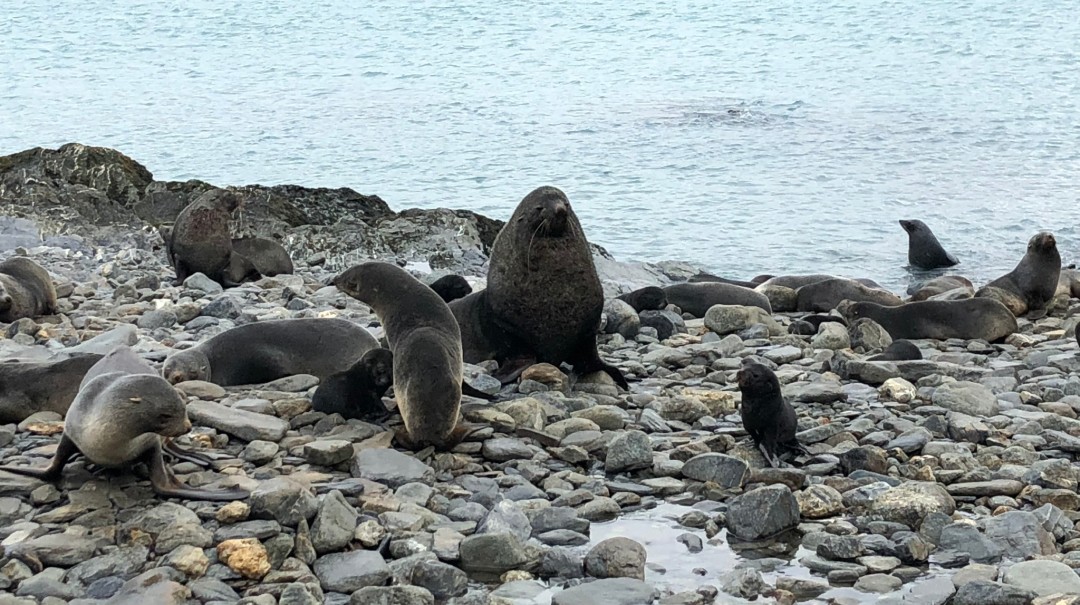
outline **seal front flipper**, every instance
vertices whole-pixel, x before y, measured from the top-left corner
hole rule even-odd
[[[52,461],[49,466],[44,468],[36,467],[23,467],[6,465],[0,466],[0,470],[51,481],[57,480],[60,476],[64,467],[71,457],[80,452],[74,442],[66,436],[62,436]]]
[[[492,395],[479,390],[473,387],[463,380],[462,383],[462,394],[472,397],[490,401],[495,399],[497,395]]]
[[[246,499],[250,496],[249,492],[242,490],[203,490],[190,487],[181,482],[164,463],[162,448],[160,442],[142,455],[142,461],[145,462],[150,472],[150,479],[152,487],[157,494],[164,496],[198,500],[227,501]]]
[[[601,359],[595,345],[595,337],[587,346],[586,350],[582,352],[579,360],[575,360],[572,364],[575,373],[582,375],[598,371],[602,371],[610,376],[618,386],[627,391],[631,390],[629,385],[621,370],[612,365],[608,364]]]

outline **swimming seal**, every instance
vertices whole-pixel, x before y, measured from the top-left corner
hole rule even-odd
[[[929,227],[922,220],[900,220],[899,223],[908,235],[908,261],[911,266],[920,269],[929,270],[954,266],[959,263],[955,256],[945,250]]]
[[[592,253],[578,219],[564,193],[555,187],[544,186],[536,189],[524,197],[492,245],[483,314],[501,330],[525,347],[524,352],[518,345],[513,352],[534,355],[537,362],[557,366],[567,362],[578,376],[603,370],[622,388],[629,390],[629,385],[619,369],[602,361],[597,350],[597,335],[604,304],[603,290],[593,262]]]
[[[976,298],[986,297],[1002,301],[1017,317],[1028,313],[1033,320],[1044,316],[1048,305],[1053,298],[1057,289],[1061,270],[1061,260],[1054,236],[1048,232],[1039,232],[1030,239],[1024,256],[1012,271],[992,281],[975,293]]]
[[[615,297],[629,304],[636,312],[640,313],[646,310],[663,310],[668,304],[667,298],[664,289],[656,286],[648,286]]]
[[[783,397],[778,379],[771,369],[748,358],[744,358],[736,377],[742,396],[740,411],[743,427],[749,434],[769,465],[774,468],[781,466],[781,455],[787,453],[807,453],[796,437],[797,427],[797,418],[794,409]]]
[[[845,301],[836,309],[851,322],[863,317],[868,318],[882,326],[894,340],[903,339],[932,339],[943,340],[954,338],[969,340],[983,339],[989,342],[999,341],[1018,330],[1015,316],[999,301],[987,298],[971,298],[952,301],[925,301],[906,303],[896,306],[886,306],[874,303]]]
[[[399,434],[399,440],[411,447],[422,447],[429,444],[441,448],[451,447],[462,439],[467,429],[459,425],[461,387],[463,378],[462,355],[459,325],[444,301],[432,290],[397,265],[381,262],[367,262],[352,267],[335,277],[332,283],[346,294],[370,306],[381,322],[393,357],[392,370],[395,396],[405,427],[405,435]]]
[[[246,237],[231,240],[233,252],[248,260],[261,276],[270,277],[282,274],[294,274],[294,268],[292,260],[287,250],[279,243],[269,239],[257,237]]]
[[[301,318],[262,321],[241,325],[225,331],[191,348],[176,353],[167,358],[163,367],[163,376],[172,384],[190,380],[201,380],[224,386],[259,384],[298,374],[311,374],[321,379],[349,369],[367,352],[379,346],[375,337],[362,327],[347,320],[335,318]]]
[[[732,284],[716,282],[701,282],[675,284],[664,288],[668,303],[676,305],[684,312],[699,318],[704,317],[709,308],[717,304],[751,306],[760,308],[771,314],[773,310],[768,298],[763,294],[752,289]]]
[[[448,303],[466,296],[473,292],[472,288],[464,277],[459,275],[447,275],[438,279],[428,286],[437,293],[444,302]]]
[[[212,189],[205,192],[180,212],[168,234],[169,239],[166,251],[177,276],[172,285],[179,285],[192,274],[200,272],[223,286],[238,285],[224,278],[224,271],[228,268],[233,250],[229,224],[231,213],[239,207],[239,197],[233,192],[221,189]]]
[[[32,318],[57,313],[57,298],[54,284],[48,272],[38,264],[26,257],[15,256],[0,263],[0,322],[10,323],[22,318]]]
[[[82,353],[44,361],[11,361],[0,363],[0,423],[18,423],[37,412],[50,411],[65,415],[78,392],[81,378],[104,356],[94,353]]]
[[[82,454],[91,462],[104,468],[124,468],[138,462],[144,462],[149,469],[152,488],[158,495],[203,500],[232,500],[247,498],[250,493],[240,490],[211,491],[192,488],[179,481],[163,460],[162,437],[177,437],[191,430],[184,401],[177,391],[161,377],[153,374],[132,374],[119,371],[100,374],[81,387],[66,416],[63,434],[50,465],[46,468],[11,466],[1,466],[2,470],[52,481],[57,480],[68,460],[76,454]]]
[[[908,340],[895,340],[879,354],[869,357],[867,361],[896,361],[919,360],[923,358],[922,354],[919,348]]]
[[[387,410],[382,404],[382,398],[393,384],[393,355],[389,349],[377,348],[366,353],[348,370],[331,375],[321,381],[312,398],[312,406],[314,410],[329,414],[337,413],[348,419],[367,419],[385,415]]]
[[[897,305],[902,303],[901,299],[894,294],[885,290],[866,286],[854,280],[843,278],[833,278],[825,280],[814,282],[798,288],[796,292],[797,299],[796,304],[797,311],[825,312],[835,309],[842,300],[850,300],[860,302],[873,302],[885,305]]]

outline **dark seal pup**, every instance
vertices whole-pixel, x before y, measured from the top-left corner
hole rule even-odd
[[[684,312],[699,318],[704,317],[709,308],[717,304],[751,306],[760,308],[771,314],[772,307],[768,298],[763,294],[752,289],[727,283],[713,282],[700,282],[675,284],[664,288],[668,303],[676,305]]]
[[[72,403],[65,419],[63,434],[50,465],[46,468],[5,466],[0,469],[52,481],[57,480],[68,460],[76,454],[82,454],[92,463],[105,468],[126,468],[138,462],[145,463],[149,469],[151,485],[156,493],[163,496],[205,500],[231,500],[247,498],[250,494],[241,490],[208,491],[189,487],[179,481],[163,460],[162,438],[181,436],[191,429],[184,400],[173,387],[160,376],[142,373],[134,374],[119,371],[99,374],[85,384]]]
[[[909,341],[900,339],[894,341],[879,354],[869,357],[867,361],[896,361],[919,360],[923,358],[922,354],[919,348]]]
[[[337,413],[347,419],[364,419],[375,418],[385,415],[387,411],[381,400],[393,383],[393,355],[388,349],[378,348],[367,352],[348,370],[330,376],[321,381],[312,398],[312,406],[314,410],[329,414]]]
[[[18,423],[37,412],[50,411],[65,415],[78,392],[81,381],[86,374],[103,356],[95,353],[80,353],[45,361],[11,361],[0,363],[0,423]]]
[[[224,272],[228,268],[233,250],[229,224],[232,212],[239,207],[239,197],[233,192],[221,189],[211,189],[204,193],[180,212],[168,234],[167,252],[177,276],[172,285],[179,285],[192,274],[200,272],[224,286],[238,285],[225,278]]]
[[[436,280],[428,286],[437,293],[444,302],[449,303],[455,300],[465,297],[473,292],[472,288],[464,277],[459,275],[446,275]]]
[[[955,256],[945,250],[929,227],[922,220],[900,220],[899,223],[908,235],[909,244],[908,249],[908,261],[911,266],[918,269],[929,270],[954,266],[959,263]]]
[[[656,286],[648,286],[615,297],[629,304],[636,312],[640,313],[647,310],[661,310],[665,309],[668,303],[664,289]]]
[[[771,368],[744,357],[741,367],[736,376],[738,385],[742,395],[740,410],[743,427],[749,434],[769,465],[775,468],[781,465],[781,453],[805,453],[806,451],[796,438],[797,426],[797,418],[794,409],[783,397],[778,379]]]
[[[564,193],[557,188],[545,186],[531,192],[521,201],[493,244],[487,281],[485,310],[489,321],[522,343],[538,362],[559,365],[567,362],[578,376],[603,370],[622,388],[629,390],[629,385],[619,369],[600,360],[596,341],[604,304],[603,290],[593,261],[591,250],[578,219]]]
[[[1036,319],[1045,315],[1048,306],[1057,291],[1061,268],[1061,260],[1054,236],[1048,232],[1040,232],[1030,239],[1024,256],[1012,271],[994,280],[975,293],[976,298],[990,298],[1001,301],[1017,316],[1030,313],[1031,319]]]
[[[287,250],[279,243],[269,239],[257,237],[246,237],[232,240],[232,249],[234,253],[248,260],[255,269],[261,276],[272,277],[281,274],[292,274],[294,270],[293,262]]]
[[[262,321],[238,326],[216,335],[194,347],[176,353],[167,358],[163,367],[163,376],[173,384],[189,380],[203,380],[223,386],[258,384],[297,374],[310,374],[322,379],[333,374],[349,370],[366,352],[379,347],[377,340],[364,328],[347,320],[334,318],[304,318]]]
[[[22,318],[32,318],[57,313],[57,298],[54,284],[48,272],[38,264],[26,257],[15,256],[0,263],[0,322],[10,323]]]
[[[442,448],[452,447],[464,437],[466,430],[459,422],[463,375],[461,339],[457,321],[446,304],[436,293],[396,265],[382,262],[366,262],[350,268],[333,279],[333,284],[346,294],[370,306],[383,326],[393,358],[393,383],[399,412],[404,422],[406,435],[398,434],[400,441],[412,447],[431,445]]]
[[[972,298],[952,301],[924,301],[907,303],[896,306],[883,306],[875,303],[844,301],[837,309],[851,322],[864,317],[873,320],[884,328],[894,340],[903,339],[932,339],[943,340],[954,338],[969,340],[982,339],[991,342],[1002,340],[1018,330],[1016,319],[1012,312],[999,301],[987,298]]]

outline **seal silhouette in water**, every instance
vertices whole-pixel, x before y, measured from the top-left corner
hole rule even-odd
[[[1003,303],[1017,316],[1028,314],[1029,318],[1036,319],[1043,317],[1058,288],[1061,269],[1061,260],[1054,236],[1048,232],[1040,232],[1030,239],[1024,256],[1012,271],[994,280],[976,292],[975,297],[995,299]]]
[[[915,219],[911,220],[900,220],[899,223],[909,236],[908,259],[910,265],[918,269],[929,270],[954,266],[959,263],[955,256],[945,250],[929,227],[921,220]]]
[[[55,313],[57,302],[55,287],[49,273],[38,264],[26,257],[16,256],[0,262],[0,322],[9,323],[22,318],[32,318]]]
[[[740,369],[737,373],[737,382],[742,395],[740,410],[743,427],[748,432],[770,466],[778,468],[781,464],[781,455],[787,453],[806,453],[805,448],[796,440],[797,418],[793,407],[783,398],[778,378],[771,369],[748,358],[744,358]]]

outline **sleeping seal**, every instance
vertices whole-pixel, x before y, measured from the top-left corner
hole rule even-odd
[[[1048,306],[1057,291],[1061,268],[1061,261],[1054,236],[1048,232],[1040,232],[1030,239],[1024,256],[1012,271],[994,280],[976,292],[975,296],[979,298],[990,298],[1003,302],[1017,317],[1029,313],[1031,318],[1036,319],[1045,315]]]
[[[667,298],[664,289],[656,286],[648,286],[615,297],[629,304],[636,312],[640,313],[646,310],[663,310],[668,304]]]
[[[999,341],[1018,330],[1015,316],[999,301],[987,298],[971,298],[952,301],[925,301],[906,303],[896,306],[886,306],[869,302],[844,301],[837,309],[850,322],[866,317],[881,325],[894,340],[905,339],[932,339],[943,340],[954,338],[969,340],[982,339],[991,342]]]
[[[0,323],[10,323],[22,318],[32,318],[57,313],[57,297],[54,284],[48,272],[38,264],[26,257],[14,256],[0,263]]]
[[[843,278],[833,278],[816,282],[800,287],[796,290],[796,307],[798,311],[807,312],[827,312],[836,308],[841,301],[846,300],[865,302],[873,302],[885,305],[897,305],[902,303],[901,299],[894,294],[883,289],[869,287],[854,280]]]
[[[922,220],[900,220],[899,223],[908,235],[909,242],[908,251],[908,259],[911,266],[918,269],[929,270],[954,266],[959,263],[955,256],[945,251],[930,228]]]
[[[727,283],[713,282],[700,282],[675,284],[664,288],[668,303],[676,305],[684,312],[699,318],[704,317],[709,308],[717,304],[751,306],[761,308],[771,315],[772,307],[768,298],[763,294],[752,289]]]

